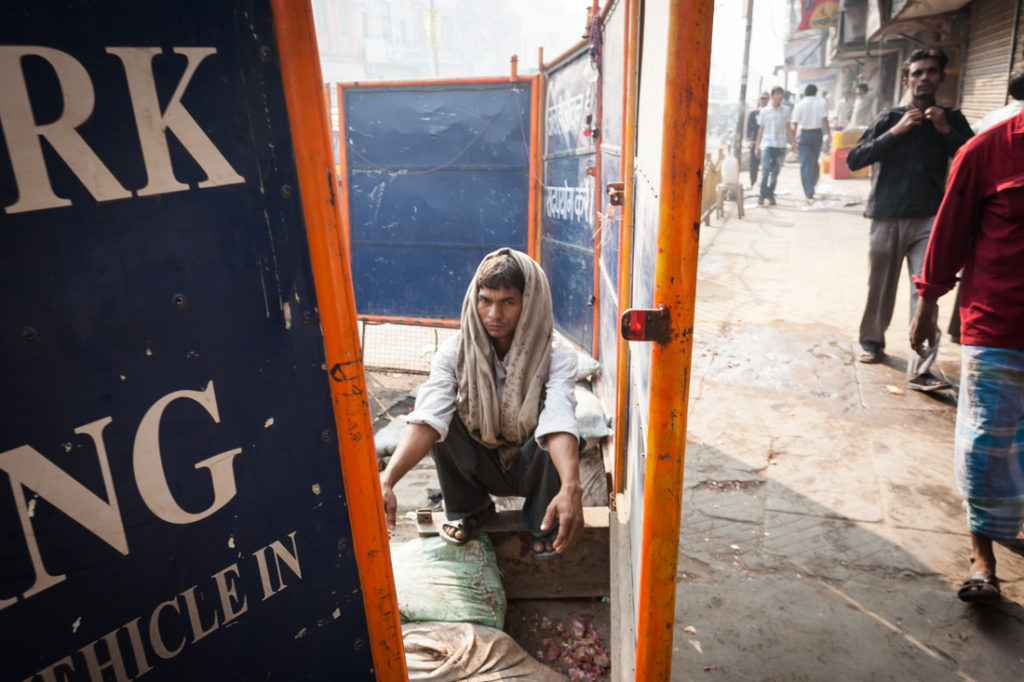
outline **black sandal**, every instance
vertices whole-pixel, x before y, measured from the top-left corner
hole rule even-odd
[[[991,573],[987,571],[978,571],[970,575],[962,584],[958,591],[958,598],[965,602],[997,602],[1001,600],[1001,592],[998,579]]]
[[[558,552],[552,548],[551,550],[545,549],[539,552],[533,548],[539,543],[545,547],[550,542],[552,544],[558,534],[553,530],[542,535],[533,537],[533,543],[531,546],[531,551],[535,560],[549,560],[558,557]]]
[[[484,509],[457,520],[442,524],[441,534],[443,540],[454,546],[464,546],[479,534],[481,526],[496,513],[494,503],[490,502]],[[456,538],[453,534],[460,531],[464,534],[464,538]]]

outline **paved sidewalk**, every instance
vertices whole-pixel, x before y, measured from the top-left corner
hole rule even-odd
[[[830,199],[805,208],[796,164],[786,164],[781,177],[778,207],[760,208],[751,192],[744,221],[729,215],[702,228],[694,359],[680,547],[673,680],[1024,680],[1024,557],[996,548],[1005,601],[997,608],[971,607],[956,600],[955,589],[966,573],[970,552],[961,503],[951,472],[955,396],[928,397],[905,388],[908,281],[903,279],[883,365],[863,365],[855,361],[856,334],[866,292],[868,220],[862,217],[863,205],[843,206],[847,201],[867,198],[868,180],[820,181],[819,192]],[[944,344],[937,366],[958,384],[959,346]],[[940,300],[940,321],[946,329],[952,295]]]

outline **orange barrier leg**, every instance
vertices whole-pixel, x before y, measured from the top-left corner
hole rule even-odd
[[[348,244],[343,237],[335,191],[336,185],[324,91],[321,86],[319,58],[310,5],[288,0],[272,0],[275,27],[279,40],[281,67],[305,218],[323,332],[346,497],[375,672],[377,681],[405,681],[407,674],[379,482],[362,359],[359,346]]]
[[[659,218],[654,303],[670,310],[672,334],[668,343],[653,345],[650,384],[650,406],[643,511],[643,531],[638,603],[636,681],[670,680],[680,523],[699,237],[701,195],[711,41],[713,0],[671,0],[666,75]]]

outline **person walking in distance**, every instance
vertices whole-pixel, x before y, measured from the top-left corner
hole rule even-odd
[[[849,127],[865,127],[871,124],[875,117],[875,112],[877,105],[877,93],[869,93],[869,86],[865,83],[859,83],[856,87],[856,94],[853,105]]]
[[[756,148],[760,158],[762,175],[758,205],[763,205],[767,201],[770,206],[776,205],[775,190],[779,173],[787,150],[787,143],[793,146],[793,137],[789,126],[790,110],[782,105],[784,91],[782,87],[776,86],[771,91],[769,105],[760,110],[758,120],[758,132]]]
[[[759,155],[757,151],[758,121],[760,110],[767,106],[769,99],[769,93],[763,92],[760,96],[758,102],[758,107],[753,109],[748,115],[745,133],[745,138],[748,144],[749,152],[749,176],[751,189],[756,186],[760,162]]]
[[[796,132],[799,127],[798,150],[799,162],[801,170],[801,180],[806,200],[809,204],[813,200],[816,186],[820,174],[819,159],[823,143],[823,137],[830,134],[828,119],[828,107],[824,100],[817,96],[817,87],[813,84],[808,84],[804,92],[805,96],[795,106],[790,124],[792,137],[796,137]]]
[[[869,246],[869,273],[867,299],[860,326],[858,360],[867,363],[879,362],[884,354],[886,330],[892,317],[902,264],[906,260],[911,277],[920,273],[936,212],[941,202],[949,160],[972,134],[966,119],[958,110],[938,106],[935,101],[936,92],[943,81],[947,57],[940,49],[926,48],[913,51],[903,64],[903,86],[911,91],[912,100],[909,106],[894,108],[882,113],[864,133],[847,157],[847,164],[852,171],[872,164],[871,190],[864,215],[871,220]],[[910,389],[927,392],[949,388],[949,384],[930,373],[938,347],[936,338],[925,358],[912,351],[908,357],[906,373]],[[911,290],[910,313],[912,317],[918,303],[917,292]]]

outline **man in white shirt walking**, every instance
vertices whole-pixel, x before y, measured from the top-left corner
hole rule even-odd
[[[798,154],[801,171],[801,180],[807,203],[812,202],[819,175],[819,159],[824,137],[830,134],[828,119],[828,107],[824,100],[817,96],[817,88],[813,83],[805,87],[805,96],[794,108],[790,125],[793,137],[799,127],[800,131],[798,142]]]
[[[476,536],[482,523],[496,510],[490,495],[525,497],[522,518],[534,537],[533,555],[540,560],[556,556],[579,540],[583,531],[582,488],[579,473],[579,432],[575,417],[574,391],[577,366],[576,351],[553,330],[552,306],[547,278],[540,266],[527,255],[505,247],[486,256],[470,284],[463,303],[460,333],[441,346],[432,364],[430,378],[421,387],[398,446],[380,478],[387,528],[394,529],[397,503],[393,487],[430,451],[435,462],[448,522],[441,529],[441,537],[451,544],[464,545]]]

